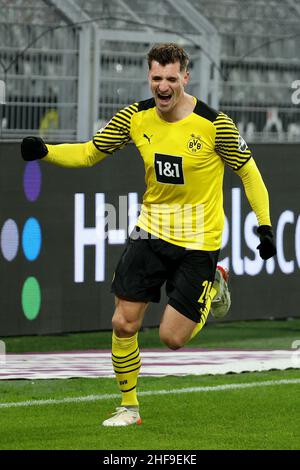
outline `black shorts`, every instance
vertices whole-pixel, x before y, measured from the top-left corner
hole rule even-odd
[[[111,290],[116,296],[130,301],[151,302],[160,302],[160,288],[166,281],[166,292],[169,299],[168,304],[193,321],[200,322],[202,310],[205,306],[206,294],[213,282],[219,254],[219,250],[213,251],[192,250],[172,244],[148,234],[137,227],[132,233],[127,242],[125,249],[117,266],[112,284]]]

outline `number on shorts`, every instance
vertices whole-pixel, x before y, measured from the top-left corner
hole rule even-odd
[[[199,303],[203,303],[206,299],[210,291],[212,286],[212,282],[210,281],[206,280],[202,282],[203,289],[202,293],[198,300]]]

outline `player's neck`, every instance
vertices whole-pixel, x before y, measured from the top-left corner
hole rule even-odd
[[[188,94],[184,93],[181,98],[175,106],[175,107],[168,112],[163,113],[161,112],[157,109],[158,113],[161,118],[162,119],[168,122],[176,122],[181,120],[190,115],[194,110],[195,106],[195,102],[194,97]]]

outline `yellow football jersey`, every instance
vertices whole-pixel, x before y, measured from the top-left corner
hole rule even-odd
[[[232,120],[226,115],[213,109],[195,98],[195,107],[193,112],[182,120],[175,122],[168,122],[160,118],[157,112],[153,98],[129,106],[118,112],[103,129],[96,133],[92,142],[101,153],[110,154],[121,148],[132,139],[144,160],[146,187],[141,210],[137,225],[146,231],[171,243],[191,249],[216,250],[220,248],[224,221],[223,202],[223,178],[225,161],[233,170],[239,170],[251,157],[251,153]]]

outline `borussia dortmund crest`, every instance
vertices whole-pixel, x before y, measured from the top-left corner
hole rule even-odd
[[[188,142],[187,147],[189,152],[193,154],[196,154],[200,152],[202,148],[201,136],[199,135],[192,134],[191,137]]]

